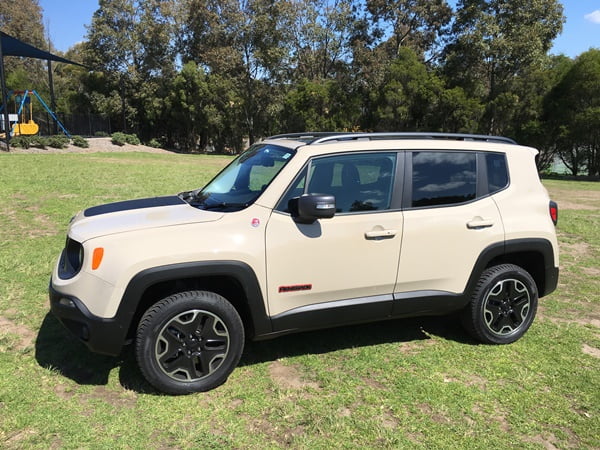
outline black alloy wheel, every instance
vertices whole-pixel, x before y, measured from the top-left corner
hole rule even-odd
[[[238,313],[232,305],[222,297],[214,293],[205,291],[187,291],[170,296],[153,305],[145,314],[139,324],[136,341],[136,354],[139,367],[147,380],[160,391],[172,394],[184,394],[209,390],[221,385],[237,365],[242,353],[244,342],[244,328]]]

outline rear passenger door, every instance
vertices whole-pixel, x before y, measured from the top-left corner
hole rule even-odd
[[[501,189],[497,187],[491,188],[487,178],[487,167],[493,158],[482,152],[468,151],[414,151],[406,153],[406,176],[403,201],[404,211],[404,233],[395,293],[398,300],[394,310],[402,310],[402,298],[451,293],[463,293],[476,261],[483,250],[490,245],[504,242],[504,229],[499,211],[490,193],[490,189]],[[495,183],[507,185],[508,180],[506,175]],[[505,156],[498,154],[498,159]]]

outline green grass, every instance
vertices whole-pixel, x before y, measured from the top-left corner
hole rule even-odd
[[[395,321],[307,333],[247,345],[240,365],[224,385],[208,393],[179,397],[160,396],[140,376],[129,348],[117,359],[90,353],[49,315],[46,288],[51,269],[62,246],[69,218],[82,208],[109,201],[174,193],[199,187],[230,159],[225,157],[135,153],[18,155],[0,153],[0,226],[3,234],[0,243],[0,447],[5,448],[179,448],[220,447],[233,448],[545,448],[600,448],[600,312],[599,299],[600,235],[600,184],[553,181],[545,183],[560,206],[561,284],[557,292],[541,300],[540,314],[525,337],[511,346],[478,346],[466,336],[453,318],[427,318]]]

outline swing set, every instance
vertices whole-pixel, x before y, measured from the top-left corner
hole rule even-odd
[[[15,113],[11,114],[9,112],[10,137],[23,135],[26,136],[39,134],[39,125],[33,119],[33,112],[32,99],[34,96],[49,114],[67,137],[71,139],[71,136],[57,116],[47,105],[35,90],[14,90],[8,92],[7,99],[7,104],[13,98],[14,109]],[[0,133],[0,139],[7,137],[6,133]],[[0,112],[1,114],[5,105],[0,105]],[[2,131],[4,131],[4,122],[0,126]]]

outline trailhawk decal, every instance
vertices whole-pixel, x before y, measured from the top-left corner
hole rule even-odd
[[[312,284],[298,284],[300,285],[280,286],[278,290],[279,293],[283,293],[301,291],[307,291],[312,289]]]

